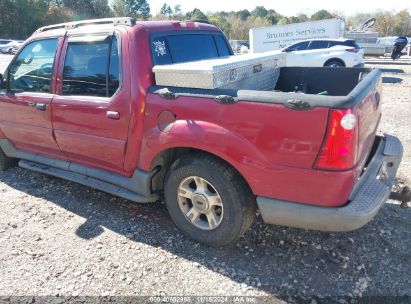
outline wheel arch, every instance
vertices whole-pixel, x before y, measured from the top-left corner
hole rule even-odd
[[[174,160],[183,155],[189,153],[200,153],[207,154],[222,160],[230,166],[234,168],[245,181],[254,194],[255,194],[260,182],[259,174],[261,170],[270,167],[271,163],[263,153],[257,148],[256,144],[251,142],[236,131],[224,127],[210,122],[198,120],[180,120],[175,122],[171,129],[166,132],[161,131],[156,127],[147,130],[143,136],[139,160],[138,161],[138,168],[146,171],[150,171],[154,170],[158,171],[153,181],[155,185],[152,189],[158,189],[159,184],[158,180],[162,181],[164,174],[164,168],[169,167]],[[154,169],[160,166],[160,170]]]
[[[151,163],[150,170],[158,170],[158,173],[153,177],[152,182],[152,187],[153,191],[163,191],[165,177],[169,169],[174,161],[183,156],[189,154],[196,154],[205,156],[209,156],[217,159],[223,162],[232,168],[244,181],[252,193],[252,188],[251,186],[243,174],[238,170],[233,162],[217,154],[217,153],[197,148],[187,147],[171,147],[173,148],[168,148],[158,153],[153,159]]]
[[[344,61],[341,58],[335,57],[328,59],[324,64],[323,66],[328,66],[326,65],[332,61],[337,61],[343,64],[344,67],[346,67],[346,65]]]

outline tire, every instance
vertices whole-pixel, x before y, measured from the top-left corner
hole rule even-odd
[[[185,235],[194,240],[212,246],[223,246],[233,242],[247,231],[253,224],[255,217],[255,199],[248,186],[239,174],[234,169],[224,162],[211,156],[199,154],[189,154],[177,159],[172,165],[166,176],[164,193],[166,205],[173,221],[176,225]],[[190,215],[191,220],[186,214]]]
[[[17,165],[17,161],[15,158],[11,158],[5,155],[1,148],[0,151],[0,171],[5,171]]]
[[[336,60],[331,60],[326,63],[325,66],[326,67],[332,67],[336,68],[345,67],[344,63],[340,60],[334,59]]]

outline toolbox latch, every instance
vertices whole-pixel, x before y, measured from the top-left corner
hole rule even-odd
[[[169,88],[165,88],[161,89],[157,91],[158,95],[159,95],[164,98],[167,99],[174,99],[176,98],[176,94],[168,89]]]
[[[225,95],[219,95],[214,98],[217,102],[224,104],[233,104],[237,102],[235,98],[231,96]]]

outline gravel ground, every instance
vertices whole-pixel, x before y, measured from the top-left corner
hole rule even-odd
[[[349,233],[324,233],[264,225],[259,219],[249,233],[232,246],[218,249],[206,247],[183,237],[173,225],[163,203],[147,205],[137,204],[67,181],[16,168],[0,174],[0,295],[57,295],[61,296],[102,295],[141,295],[228,296],[233,295],[270,296],[273,302],[289,302],[297,295],[310,299],[307,303],[318,303],[325,297],[370,297],[372,303],[382,301],[374,296],[411,296],[411,237],[411,209],[400,209],[397,203],[389,201],[372,222],[360,230]],[[399,175],[397,187],[409,183],[411,175],[411,121],[411,58],[396,62],[380,59],[370,59],[367,65],[384,68],[384,115],[379,130],[401,137],[406,151]],[[400,298],[385,298],[390,302],[398,302]]]

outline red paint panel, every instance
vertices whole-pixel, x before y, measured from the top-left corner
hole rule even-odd
[[[121,171],[123,164],[125,145],[125,141],[101,137],[102,136],[95,136],[79,133],[55,130],[55,135],[58,140],[59,145],[69,159],[75,159],[77,163],[80,163],[86,165],[93,163],[95,168],[96,167],[107,170],[114,170]],[[100,160],[97,163],[96,160]]]
[[[51,82],[51,94],[45,93],[28,92],[11,94],[0,94],[0,127],[6,138],[10,140],[17,148],[32,152],[39,153],[64,160],[64,156],[60,150],[53,136],[52,130],[51,111],[51,106],[54,95],[55,83],[55,77],[58,66],[60,53],[64,38],[60,37],[58,40],[58,44],[53,64],[53,74]],[[32,105],[37,103],[41,103],[46,105],[46,111],[41,111]],[[33,40],[42,37],[42,36],[27,40],[21,50]],[[42,38],[56,37],[48,34]]]
[[[145,120],[145,110],[146,96],[148,88],[154,84],[154,75],[152,71],[151,51],[149,43],[141,43],[149,41],[149,32],[146,26],[138,24],[129,30],[129,49],[133,50],[127,54],[127,63],[130,68],[130,80],[131,84],[129,97],[130,101],[130,122],[127,135],[128,139],[124,165],[124,169],[127,175],[131,176],[133,172],[138,166],[138,162],[140,154],[140,149]],[[153,26],[158,26],[153,23]]]
[[[145,132],[143,137],[140,167],[149,170],[154,157],[166,149],[177,147],[191,147],[212,153],[224,159],[235,167],[247,181],[253,190],[254,194],[284,200],[322,206],[340,206],[346,203],[355,181],[356,174],[354,170],[342,172],[328,172],[311,169],[324,138],[329,110],[325,108],[317,108],[306,111],[296,111],[277,104],[268,104],[242,101],[233,105],[224,105],[207,98],[180,97],[174,100],[166,100],[155,94],[149,94],[146,106]],[[172,129],[167,133],[161,132],[158,127],[158,113],[168,109],[176,115],[176,121]]]
[[[175,100],[167,100],[153,94],[149,96],[146,110],[145,131],[157,127],[157,118],[159,113],[164,110],[169,110],[175,114],[177,121],[183,121],[192,122],[190,130],[194,134],[198,141],[209,141],[208,135],[213,133],[214,129],[219,129],[241,139],[243,148],[251,147],[259,152],[254,157],[260,162],[269,165],[273,164],[303,168],[311,168],[321,146],[327,122],[328,109],[322,108],[317,108],[307,111],[297,111],[286,108],[282,105],[240,101],[234,105],[225,105],[218,103],[211,99],[203,98],[180,97]],[[218,134],[220,150],[227,150],[224,134]],[[195,122],[204,122],[210,124],[209,129],[202,129]],[[232,155],[238,159],[243,155]]]
[[[358,117],[359,131],[358,148],[359,158],[358,159],[360,163],[365,159],[370,151],[375,139],[375,136],[377,129],[381,116],[381,101],[376,99],[376,93],[381,94],[381,82],[379,82],[374,90],[371,91],[362,101],[358,106],[356,110],[357,116]],[[363,168],[359,168],[360,171]]]
[[[120,26],[116,31],[121,42],[121,82],[119,90],[111,98],[101,97],[75,96],[62,96],[62,78],[67,44],[67,38],[63,46],[62,55],[60,59],[56,84],[56,91],[60,95],[56,95],[53,101],[53,125],[57,142],[69,160],[88,166],[104,169],[123,174],[123,167],[130,120],[130,71],[128,37],[127,31]],[[118,120],[107,116],[107,112],[118,112]],[[67,35],[78,34],[77,29]],[[103,32],[99,29],[93,34],[99,34]]]
[[[0,95],[0,127],[7,138],[18,148],[33,152],[42,153],[52,156],[61,158],[63,156],[59,148],[52,135],[51,110],[51,103],[53,96],[52,94],[26,92],[20,93],[4,95]],[[43,112],[31,105],[36,103],[42,103],[46,105],[46,110]]]

